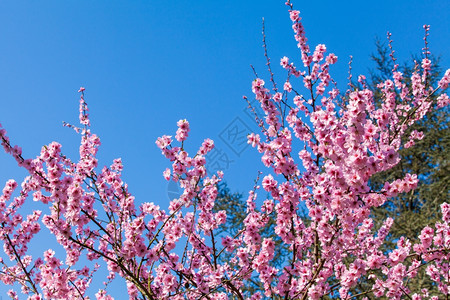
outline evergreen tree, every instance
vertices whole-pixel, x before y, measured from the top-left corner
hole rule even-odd
[[[246,202],[242,194],[230,191],[230,190],[226,183],[220,183],[218,189],[219,193],[215,202],[214,211],[216,212],[224,209],[227,213],[227,222],[220,226],[219,235],[225,235],[236,236],[240,234],[240,230],[244,227],[242,225],[247,215],[247,207]],[[272,238],[275,243],[275,252],[273,260],[275,266],[281,266],[288,254],[288,248],[283,243],[280,237],[274,233],[275,221],[275,217],[271,218],[261,234],[262,238]],[[264,291],[263,285],[257,276],[252,276],[251,285],[245,287],[244,289],[252,295],[258,291]],[[221,263],[226,261],[232,264],[230,261],[228,253],[224,253],[221,257]],[[271,215],[275,215],[274,211]]]
[[[408,134],[415,130],[424,133],[424,138],[416,143],[413,147],[405,148],[400,151],[401,157],[400,163],[393,168],[372,177],[372,183],[379,186],[385,182],[394,180],[407,173],[417,174],[420,179],[417,189],[408,193],[391,199],[383,206],[373,211],[373,215],[378,222],[386,218],[386,211],[389,216],[394,218],[394,224],[391,230],[391,237],[393,241],[402,235],[412,238],[417,237],[417,232],[431,221],[435,221],[439,218],[437,214],[440,204],[449,200],[450,174],[450,153],[445,151],[449,149],[450,136],[449,119],[449,107],[432,110],[421,120],[408,129]],[[377,55],[371,56],[377,65],[377,72],[372,72],[371,83],[377,99],[379,99],[380,92],[376,87],[378,83],[386,79],[388,73],[393,67],[393,61],[389,59],[389,47],[377,41]],[[429,77],[430,83],[435,83],[441,71],[438,59],[434,58],[435,63],[432,67],[432,72]],[[406,64],[400,69],[406,76],[410,75],[414,68],[414,58],[412,63]]]
[[[405,137],[409,136],[414,130],[424,133],[424,138],[416,142],[414,146],[399,150],[401,161],[393,168],[375,175],[371,179],[373,186],[380,187],[387,181],[391,182],[407,173],[417,174],[420,180],[416,189],[388,200],[384,205],[373,210],[372,215],[375,222],[379,227],[387,217],[392,217],[394,221],[388,237],[390,247],[386,251],[394,248],[396,242],[400,236],[408,237],[412,242],[416,242],[421,230],[428,224],[433,223],[439,220],[439,205],[450,200],[450,159],[449,146],[450,142],[449,107],[439,108],[435,107],[422,119],[409,128]],[[390,50],[387,45],[377,41],[377,53],[371,56],[376,65],[376,70],[371,72],[370,85],[378,102],[381,98],[381,91],[377,88],[377,84],[387,79],[395,63],[390,56]],[[438,288],[427,277],[420,274],[414,278],[417,289],[427,288],[431,291]],[[431,61],[436,62],[432,66],[428,81],[430,85],[436,83],[442,72],[438,58],[432,58]],[[408,78],[414,69],[417,61],[421,61],[421,57],[415,56],[412,60],[398,68]],[[426,272],[423,267],[419,272]]]

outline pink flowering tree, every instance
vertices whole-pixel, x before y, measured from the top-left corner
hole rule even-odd
[[[288,1],[295,39],[301,52],[301,60],[292,62],[285,56],[280,63],[289,75],[279,90],[271,75],[271,90],[260,77],[252,81],[252,90],[266,116],[258,120],[262,132],[248,135],[248,141],[261,155],[261,159],[268,170],[261,178],[262,193],[271,195],[263,200],[257,197],[260,186],[256,184],[248,195],[245,221],[234,236],[217,233],[219,226],[227,221],[226,212],[213,210],[223,172],[207,176],[205,155],[214,147],[213,141],[207,138],[195,153],[188,154],[184,148],[190,129],[188,121],[180,119],[175,137],[162,136],[155,142],[172,165],[162,173],[165,178],[177,182],[183,191],[180,197],[171,201],[166,210],[153,203],[136,201],[121,178],[122,164],[118,158],[108,167],[99,168],[96,156],[101,141],[91,132],[84,88],[80,89],[80,127],[67,124],[81,135],[80,156],[76,161],[63,155],[60,144],[54,142],[43,147],[39,156],[33,159],[24,158],[20,147],[13,145],[4,129],[0,127],[1,145],[29,174],[20,185],[12,179],[7,182],[0,197],[0,238],[3,244],[0,278],[6,284],[19,284],[28,299],[88,299],[94,292],[96,299],[113,299],[108,292],[108,284],[117,276],[124,278],[130,299],[299,299],[385,297],[392,299],[440,299],[449,297],[450,204],[442,204],[442,221],[426,227],[418,234],[420,243],[413,245],[407,238],[400,238],[395,249],[384,251],[383,244],[393,220],[388,218],[381,228],[374,228],[370,209],[381,206],[388,198],[415,188],[419,179],[414,173],[387,183],[380,190],[373,190],[369,183],[371,176],[399,163],[398,149],[412,146],[424,133],[413,132],[405,144],[401,141],[407,128],[423,117],[434,104],[440,107],[449,105],[449,98],[444,92],[450,81],[450,69],[436,86],[430,86],[428,80],[431,63],[425,46],[424,58],[410,78],[406,78],[394,67],[391,78],[379,85],[384,99],[380,105],[375,103],[373,92],[366,87],[364,76],[357,78],[363,89],[350,89],[343,95],[334,84],[328,72],[338,57],[326,53],[325,44],[310,50],[299,14]],[[61,246],[62,253],[49,249],[40,256],[33,257],[27,250],[40,230],[48,230]],[[423,268],[438,288],[440,295],[430,295],[427,290],[412,294],[407,283]],[[260,235],[270,221],[275,221],[274,232],[289,251],[281,266],[273,266],[275,242]],[[88,289],[101,263],[106,265],[108,272],[104,288],[93,292]],[[20,210],[30,199],[45,204],[48,209],[24,214]],[[264,289],[251,295],[245,287],[256,277]],[[301,206],[307,206],[308,219],[301,218]],[[8,295],[19,300],[19,292],[11,290]]]

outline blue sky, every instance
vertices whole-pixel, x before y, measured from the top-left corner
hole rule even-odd
[[[135,1],[1,1],[0,6],[0,80],[1,99],[0,121],[15,144],[22,146],[26,157],[36,157],[42,145],[55,141],[62,142],[64,154],[77,158],[79,136],[69,129],[62,127],[62,121],[76,123],[78,114],[78,87],[85,86],[92,122],[92,129],[102,140],[99,156],[101,166],[110,164],[114,158],[121,157],[125,165],[124,178],[138,201],[153,201],[164,207],[168,205],[168,187],[161,174],[169,164],[161,155],[154,143],[157,137],[166,134],[175,135],[177,120],[185,118],[190,121],[191,131],[187,149],[194,153],[205,137],[215,139],[217,148],[229,161],[225,171],[225,179],[233,191],[245,192],[252,187],[257,170],[264,170],[255,149],[229,147],[230,141],[225,138],[227,130],[237,124],[256,130],[256,126],[245,111],[246,104],[242,99],[243,94],[251,97],[251,82],[254,78],[250,65],[254,65],[260,76],[267,78],[261,32],[261,18],[265,18],[267,44],[276,74],[285,75],[279,66],[279,59],[285,55],[298,62],[299,55],[284,1]],[[423,24],[431,24],[429,44],[432,53],[443,56],[441,64],[444,68],[450,67],[450,17],[450,2],[446,0],[424,1],[347,1],[339,3],[327,1],[293,1],[295,9],[300,9],[311,47],[322,42],[339,57],[338,64],[330,71],[342,87],[346,84],[348,56],[352,55],[354,75],[367,73],[372,64],[368,56],[375,51],[374,41],[377,36],[384,39],[388,30],[393,33],[394,47],[401,62],[423,47]],[[6,154],[0,154],[0,183],[12,177],[20,181],[24,174]]]

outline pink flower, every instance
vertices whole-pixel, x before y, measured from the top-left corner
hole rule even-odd
[[[170,170],[171,169],[167,168],[166,169],[163,173],[163,175],[166,180],[170,180],[171,175],[170,174]]]
[[[289,12],[291,21],[294,22],[300,21],[302,19],[299,17],[300,11],[296,10],[292,10],[290,11]]]
[[[177,126],[179,127],[176,133],[175,139],[180,142],[185,141],[188,136],[188,134],[190,130],[188,121],[184,119],[177,122]]]
[[[443,90],[447,89],[448,86],[450,82],[450,69],[447,69],[442,79],[439,81],[438,86]]]
[[[284,84],[283,89],[286,91],[291,92],[292,90],[292,86],[290,82],[286,81]]]
[[[280,64],[283,68],[287,69],[289,65],[289,59],[285,56],[280,60]]]

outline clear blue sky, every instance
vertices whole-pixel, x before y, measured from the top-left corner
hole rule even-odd
[[[174,135],[177,120],[187,118],[191,125],[191,137],[188,141],[190,152],[195,151],[205,137],[214,138],[217,147],[232,161],[225,171],[225,178],[232,190],[243,192],[249,189],[258,169],[264,170],[255,149],[230,149],[220,134],[234,121],[256,130],[254,123],[246,114],[242,95],[251,96],[251,82],[254,77],[249,65],[253,64],[260,75],[267,78],[261,39],[261,18],[265,18],[268,47],[275,73],[284,74],[279,66],[279,59],[285,55],[296,61],[299,56],[284,1],[143,1],[4,1],[0,2],[0,82],[1,98],[0,123],[6,128],[13,142],[22,146],[26,157],[36,157],[42,145],[55,141],[62,142],[64,154],[77,158],[79,137],[72,131],[61,126],[62,121],[76,123],[78,114],[78,88],[84,85],[92,119],[92,130],[100,136],[102,143],[99,154],[101,166],[110,164],[113,158],[121,157],[125,165],[124,178],[138,201],[153,201],[164,207],[168,205],[167,184],[161,175],[168,164],[154,144],[156,138],[164,134]],[[388,30],[392,32],[397,55],[401,62],[423,48],[423,24],[431,24],[429,43],[432,53],[444,56],[441,63],[444,68],[450,67],[450,2],[446,0],[424,1],[342,1],[326,1],[293,1],[295,8],[300,10],[311,47],[322,42],[339,57],[339,62],[331,72],[341,85],[346,84],[348,56],[353,55],[354,75],[367,72],[373,66],[368,56],[375,51],[374,41],[377,36],[384,39]],[[14,160],[3,153],[0,157],[0,185],[12,177],[20,181],[24,173],[16,168]]]

